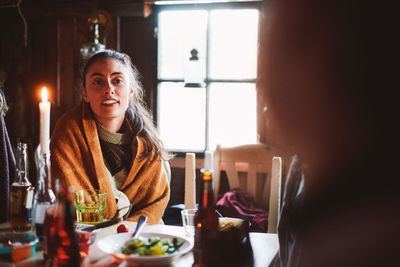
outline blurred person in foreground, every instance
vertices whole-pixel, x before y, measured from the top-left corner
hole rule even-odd
[[[147,215],[149,223],[159,223],[169,200],[170,191],[165,168],[162,161],[170,158],[159,137],[148,112],[144,107],[142,96],[143,90],[139,80],[139,74],[128,55],[112,50],[105,50],[94,55],[89,59],[84,67],[82,76],[83,82],[82,96],[83,100],[81,104],[63,115],[58,121],[51,138],[51,164],[53,180],[58,178],[65,187],[72,185],[75,190],[95,188],[107,192],[106,201],[105,218],[109,219],[117,213],[117,202],[127,202],[132,204],[132,210],[127,219],[137,221],[140,215]]]
[[[399,57],[399,7],[389,2],[339,0],[335,1],[313,0],[296,1],[280,0],[269,5],[268,28],[264,34],[266,43],[263,49],[263,67],[260,83],[267,108],[268,127],[279,132],[286,148],[297,155],[291,165],[286,184],[278,230],[281,266],[399,266],[400,238],[400,195],[398,161],[400,150],[400,135],[398,123]]]

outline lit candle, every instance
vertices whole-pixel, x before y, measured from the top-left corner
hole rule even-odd
[[[44,153],[48,153],[49,151],[49,144],[50,122],[50,102],[48,102],[48,97],[47,88],[43,87],[41,92],[42,102],[39,103],[40,113],[40,144],[41,152]]]

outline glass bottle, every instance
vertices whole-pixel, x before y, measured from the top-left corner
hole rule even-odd
[[[16,172],[15,179],[10,188],[10,224],[13,229],[25,231],[31,229],[32,220],[31,216],[32,208],[32,204],[34,189],[31,184],[29,180],[28,163],[27,144],[19,142],[17,145],[16,162]]]
[[[193,266],[198,267],[204,267],[217,266],[218,258],[217,248],[216,247],[218,235],[219,223],[218,215],[215,211],[215,203],[213,191],[212,176],[212,170],[202,169],[201,171],[202,181],[200,205],[195,215],[195,242],[193,250],[194,256],[194,262]]]
[[[50,207],[46,210],[45,217],[43,224],[43,255],[45,263],[45,266],[52,266],[52,260],[57,253],[57,247],[60,242],[58,232],[57,214],[57,210],[59,203],[60,187],[58,178],[55,182],[55,187],[56,201],[55,205]]]
[[[58,181],[56,181],[57,203],[55,206],[47,210],[44,225],[44,257],[46,266],[80,266],[81,260],[79,239],[75,230],[74,215],[74,210],[72,202],[68,198],[68,193],[74,193],[72,187],[69,188],[68,192],[64,189],[60,189]]]
[[[36,185],[33,203],[33,223],[40,241],[43,241],[43,225],[45,217],[46,211],[48,209],[55,206],[56,198],[53,191],[51,187],[50,157],[50,153],[41,153],[41,157],[39,161],[38,178],[37,187]]]

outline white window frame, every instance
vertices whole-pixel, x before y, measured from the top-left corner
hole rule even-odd
[[[165,10],[204,10],[209,11],[219,9],[257,9],[261,17],[262,11],[262,1],[254,0],[253,1],[221,2],[206,3],[202,4],[203,3],[190,4],[189,1],[178,1],[174,4],[158,5],[155,10],[155,27],[158,28],[158,13]],[[258,77],[258,71],[257,73],[257,77],[253,79],[213,79],[209,78],[209,71],[208,60],[206,61],[206,76],[205,80],[206,96],[206,106],[205,139],[205,146],[204,151],[170,150],[170,151],[178,156],[182,156],[188,152],[193,152],[202,155],[205,151],[215,149],[210,147],[209,146],[209,84],[218,82],[225,83],[254,83],[256,89],[257,88],[256,84]],[[156,110],[158,110],[158,85],[163,82],[184,82],[184,79],[169,79],[159,78],[157,73],[156,81],[155,104]],[[157,112],[155,112],[154,117],[156,124],[158,121]],[[208,50],[209,42],[209,38],[207,38],[207,52]],[[158,73],[158,60],[157,62],[157,71]],[[157,2],[163,2],[162,0]],[[208,59],[208,55],[205,57]]]

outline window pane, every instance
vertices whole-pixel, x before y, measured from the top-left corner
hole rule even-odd
[[[205,147],[205,101],[206,97],[205,88],[189,88],[183,87],[184,83],[178,83],[166,82],[164,83],[160,83],[158,89],[158,126],[162,140],[165,142],[169,150],[183,150],[202,151]]]
[[[190,51],[195,47],[198,51],[199,61],[203,63],[202,67],[203,67],[205,73],[206,40],[207,12],[203,10],[199,10],[195,11],[163,11],[159,13],[158,44],[158,79],[183,79],[185,63],[189,61],[190,55]]]
[[[256,108],[256,93],[255,84],[251,83],[212,83],[210,86],[210,107],[209,118],[210,122],[209,126],[210,132],[210,138],[209,149],[215,149],[216,145],[220,144],[224,146],[233,146],[242,144],[257,143]]]
[[[257,66],[257,48],[258,26],[258,10],[251,9],[245,10],[216,10],[211,12],[210,17],[210,39],[209,74],[212,79],[252,79],[256,78]]]

